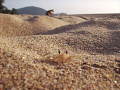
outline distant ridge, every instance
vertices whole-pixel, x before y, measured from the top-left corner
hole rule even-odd
[[[32,6],[27,6],[29,7],[26,7],[18,9],[17,8],[17,12],[20,14],[25,14],[38,15],[45,15],[46,14],[46,10],[38,7]]]
[[[17,8],[17,12],[20,14],[24,14],[37,15],[46,15],[46,11],[48,10],[45,10],[45,9],[33,6],[27,6],[29,7],[25,7],[18,9]],[[59,13],[60,16],[61,15],[67,15],[67,13]],[[53,15],[58,15],[58,14],[54,14],[53,12]]]

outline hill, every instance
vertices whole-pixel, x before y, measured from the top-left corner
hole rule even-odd
[[[25,14],[38,15],[45,15],[46,11],[46,10],[38,7],[30,6],[29,7],[25,7],[23,8],[17,9],[17,12],[20,14]]]
[[[37,15],[45,15],[47,10],[45,10],[45,9],[33,6],[27,6],[29,7],[25,7],[18,9],[17,8],[17,12],[20,14],[24,14]],[[67,13],[59,13],[60,16],[61,15],[67,15]],[[58,14],[52,14],[54,15],[58,15]]]

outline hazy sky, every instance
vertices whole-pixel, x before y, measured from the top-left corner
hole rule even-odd
[[[99,13],[120,13],[120,0],[5,0],[5,3],[3,5],[7,7],[9,9],[16,8],[16,9],[28,6],[34,6],[42,8],[47,10],[54,9],[55,12],[53,13],[60,13],[75,14],[84,14]]]

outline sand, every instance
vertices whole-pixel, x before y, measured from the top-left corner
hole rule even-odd
[[[68,15],[54,16],[48,17],[50,16],[28,15],[16,15],[0,14],[0,61],[1,59],[0,66],[0,90],[17,90],[21,89],[32,90],[94,90],[92,89],[99,90],[120,90],[120,14],[90,15]],[[67,49],[70,59],[68,62],[59,63],[58,56],[58,48],[63,54]]]
[[[60,20],[52,18],[52,17],[43,16],[39,16],[23,15],[8,15],[0,14],[0,26],[1,24],[0,28],[1,26],[0,33],[1,31],[0,36],[5,36],[10,37],[8,36],[12,37],[15,36],[19,36],[34,35],[40,33],[44,31],[52,30],[58,27],[65,26],[63,25],[68,25],[69,23],[64,22]]]

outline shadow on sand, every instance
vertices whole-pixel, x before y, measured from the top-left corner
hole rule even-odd
[[[84,40],[78,38],[78,40],[77,40],[73,38],[73,41],[69,41],[71,40],[69,39],[66,40],[66,44],[70,45],[68,46],[72,46],[72,47],[77,49],[77,50],[81,49],[79,50],[84,50],[88,52],[92,52],[91,51],[95,53],[106,54],[111,54],[120,53],[120,24],[116,22],[113,23],[112,21],[112,23],[107,21],[105,22],[101,21],[97,21],[91,20],[89,21],[83,22],[78,24],[70,25],[68,25],[56,28],[57,29],[52,30],[39,34],[40,35],[47,35],[58,34],[66,32],[66,31],[75,30],[81,27],[89,27],[98,26],[96,27],[102,26],[107,29],[108,29],[108,34],[109,32],[111,36],[109,38],[107,43],[99,42],[95,42],[91,43],[88,39],[88,41],[84,41]],[[78,33],[77,34],[81,35],[80,34],[84,35],[87,34],[83,31],[81,31]],[[94,35],[93,34],[94,38],[96,38],[100,36]],[[83,42],[82,44],[78,42],[81,40]],[[76,32],[73,32],[74,35]],[[105,39],[107,38],[102,38]],[[84,44],[87,43],[89,44]],[[112,33],[111,31],[112,29]],[[89,32],[88,34],[90,34]]]
[[[67,31],[73,30],[74,29],[78,29],[80,27],[86,27],[90,25],[94,25],[97,24],[93,21],[85,21],[87,22],[83,22],[78,24],[68,25],[60,27],[57,28],[43,33],[38,34],[41,35],[47,35],[56,34],[63,33]]]
[[[89,25],[89,27],[94,25],[95,26],[101,26],[110,30],[119,30],[120,28],[120,23],[116,22],[102,21],[98,21],[91,20],[87,21],[77,24],[68,25],[59,27],[52,30],[47,31],[43,33],[39,33],[39,35],[47,35],[56,34],[63,33],[67,31],[73,30],[74,28],[74,30],[79,28],[80,27],[88,27]],[[37,35],[38,35],[38,34],[37,33]]]

